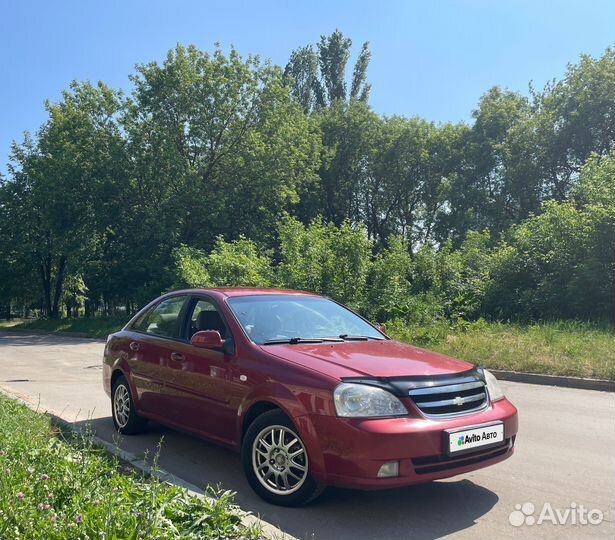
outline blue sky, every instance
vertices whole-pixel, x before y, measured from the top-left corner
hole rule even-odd
[[[24,130],[35,131],[45,119],[44,99],[56,100],[72,79],[100,81],[129,90],[128,76],[135,64],[161,59],[176,43],[193,44],[210,51],[218,41],[226,48],[232,44],[243,54],[255,53],[283,65],[294,48],[316,42],[321,34],[328,34],[338,28],[353,40],[355,53],[363,41],[369,41],[372,54],[369,76],[372,87],[371,105],[382,114],[417,115],[436,122],[469,120],[479,97],[495,84],[526,93],[530,81],[540,88],[551,79],[562,77],[567,63],[576,61],[581,53],[600,55],[607,46],[615,44],[615,0],[358,0],[250,1],[142,0],[56,1],[0,0],[0,170],[4,170],[11,140],[21,140]]]

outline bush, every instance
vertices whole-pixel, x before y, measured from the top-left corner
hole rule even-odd
[[[233,242],[225,242],[222,237],[218,237],[214,248],[209,255],[199,249],[183,246],[175,250],[174,287],[228,287],[232,286],[259,287],[266,287],[272,284],[272,273],[271,261],[268,256],[260,254],[256,243],[242,237],[238,240]]]
[[[294,218],[287,216],[279,224],[280,252],[280,263],[277,270],[278,282],[282,286],[325,294],[356,309],[363,307],[366,283],[371,264],[372,250],[372,242],[368,239],[363,227],[352,227],[348,222],[339,227],[332,224],[325,225],[320,221],[314,221],[309,226],[305,226]]]
[[[412,262],[407,241],[401,236],[392,236],[389,242],[389,247],[375,257],[370,269],[364,311],[367,316],[376,321],[384,322],[390,318],[405,317],[409,310],[409,303],[411,299],[411,284],[410,279],[412,268]]]

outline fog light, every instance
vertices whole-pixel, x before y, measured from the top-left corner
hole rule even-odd
[[[377,475],[378,478],[383,478],[394,477],[399,476],[399,461],[392,461],[383,464],[380,468]]]

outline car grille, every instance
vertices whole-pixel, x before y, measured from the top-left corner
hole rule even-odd
[[[447,417],[471,414],[487,407],[488,403],[487,389],[483,380],[476,375],[460,378],[451,383],[449,379],[446,384],[438,385],[438,381],[434,381],[434,385],[409,390],[409,396],[421,412],[427,416],[434,417]]]

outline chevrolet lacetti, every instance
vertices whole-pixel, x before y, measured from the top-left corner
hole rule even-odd
[[[120,331],[109,336],[105,347],[103,369],[104,388],[111,398],[113,420],[117,429],[123,434],[138,434],[148,419],[200,436],[240,451],[246,477],[257,494],[271,503],[290,506],[308,503],[328,485],[370,489],[391,488],[442,479],[498,463],[512,455],[518,428],[517,409],[506,399],[493,374],[472,364],[394,341],[363,318],[330,299],[310,293],[270,289],[187,289],[163,295],[146,306]]]

